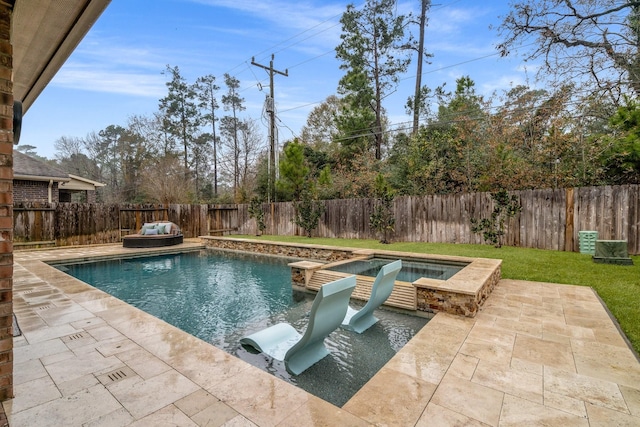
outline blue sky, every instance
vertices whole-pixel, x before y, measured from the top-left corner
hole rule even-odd
[[[274,88],[278,118],[280,144],[298,134],[312,108],[335,92],[342,72],[334,50],[340,41],[340,17],[350,2],[310,0],[295,1],[287,0],[114,0],[62,68],[25,115],[20,144],[36,145],[38,154],[50,158],[55,156],[54,142],[62,136],[83,137],[93,131],[97,132],[112,124],[125,126],[131,115],[150,115],[158,110],[158,100],[166,95],[167,76],[162,74],[167,65],[178,66],[182,74],[189,82],[208,74],[216,76],[222,95],[225,91],[223,75],[229,73],[239,79],[246,108],[243,115],[260,121],[265,96],[268,92],[268,76],[265,70],[251,65],[252,56],[259,63],[267,65],[275,53],[274,68],[288,71],[288,77],[276,75]],[[508,10],[508,1],[445,0],[433,3],[426,35],[426,49],[435,56],[423,68],[423,83],[433,88],[445,82],[452,91],[457,78],[468,75],[476,82],[477,92],[488,96],[494,91],[506,90],[533,77],[532,67],[527,71],[519,57],[500,58],[495,49],[499,35],[490,26],[497,27]],[[415,85],[415,60],[397,90],[386,98],[383,104],[392,123],[398,125],[412,120],[405,114],[404,106]],[[399,3],[399,11],[419,10],[419,0]],[[263,126],[265,139],[267,132],[266,121]],[[357,7],[364,1],[354,1]]]

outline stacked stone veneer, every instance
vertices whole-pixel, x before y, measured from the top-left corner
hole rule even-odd
[[[443,312],[470,317],[474,317],[501,278],[501,260],[457,257],[447,257],[430,254],[426,255],[386,251],[378,251],[284,243],[222,237],[202,236],[205,246],[212,248],[260,253],[328,262],[343,260],[378,254],[397,258],[454,260],[470,263],[464,269],[449,280],[422,278],[413,283],[416,290],[417,310],[429,313]],[[291,264],[292,282],[304,287],[313,271],[322,269],[323,263],[308,261],[302,261]]]
[[[8,1],[0,0],[0,400],[5,400],[13,397],[13,351],[12,318],[13,305],[12,300],[13,270],[13,196],[12,192],[13,170],[13,102],[12,67],[11,23],[14,1]]]
[[[500,280],[502,271],[498,268],[487,272],[481,285],[474,293],[467,293],[457,290],[453,290],[443,286],[439,283],[433,283],[433,287],[428,285],[429,279],[420,279],[421,285],[417,285],[417,304],[418,310],[431,313],[443,312],[470,317],[474,317]]]
[[[278,242],[271,242],[229,238],[210,236],[201,237],[206,247],[251,252],[288,257],[293,257],[326,261],[335,261],[349,259],[353,257],[353,249],[349,249],[326,246],[317,246],[297,244],[290,244]]]

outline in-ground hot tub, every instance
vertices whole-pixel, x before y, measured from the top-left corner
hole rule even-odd
[[[414,260],[402,259],[402,268],[397,276],[396,280],[411,283],[423,277],[441,280],[448,280],[471,263],[468,262],[425,259],[426,260]],[[396,258],[388,258],[377,256],[376,257],[367,259],[357,259],[333,264],[324,268],[326,270],[372,277],[376,277],[381,268],[388,263],[393,262]]]
[[[392,293],[385,305],[420,313],[432,314],[442,312],[470,317],[474,317],[501,277],[501,260],[409,252],[362,249],[343,247],[224,237],[204,236],[200,238],[207,247],[235,251],[255,252],[279,256],[295,257],[302,260],[290,263],[293,285],[315,291],[323,284],[350,274],[337,271],[327,270],[338,264],[359,260],[374,258],[384,258],[390,261],[402,259],[403,264],[409,261],[434,261],[447,264],[466,264],[461,270],[446,280],[435,278],[423,277],[411,282],[397,280]],[[351,298],[368,300],[374,277],[357,274],[357,285]]]
[[[299,285],[316,292],[324,283],[352,274],[356,275],[357,285],[352,295],[354,299],[368,300],[374,280],[380,269],[384,265],[398,259],[402,260],[403,266],[398,276],[393,290],[385,305],[419,313],[433,314],[439,312],[445,312],[470,317],[474,317],[500,278],[500,260],[409,253],[386,251],[355,250],[351,259],[329,262],[302,261],[289,264],[292,269],[292,280]]]

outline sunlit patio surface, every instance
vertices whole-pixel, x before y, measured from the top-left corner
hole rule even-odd
[[[509,280],[501,280],[475,319],[438,314],[342,408],[335,407],[176,328],[50,267],[43,260],[77,259],[142,254],[142,250],[110,245],[75,248],[14,253],[14,310],[23,335],[14,338],[14,399],[3,403],[11,427],[30,426],[344,426],[377,425],[400,426],[528,426],[537,425],[570,426],[640,426],[640,364],[593,291],[584,287]],[[195,240],[170,249],[190,249],[200,246]],[[143,252],[164,252],[166,247]]]

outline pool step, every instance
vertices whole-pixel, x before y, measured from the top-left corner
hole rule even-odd
[[[416,290],[412,284],[407,282],[396,281],[395,285],[391,294],[385,303],[387,305],[413,311],[417,309],[417,303]],[[319,270],[314,272],[306,286],[309,289],[318,291],[322,285],[341,278],[349,276],[351,274],[324,270]],[[356,287],[352,294],[353,299],[368,301],[375,278],[363,276],[356,276]]]

